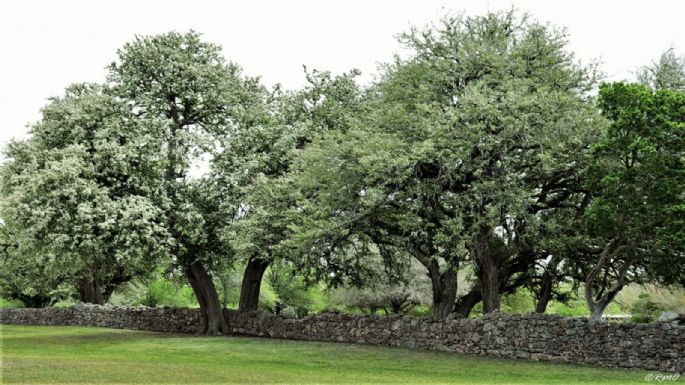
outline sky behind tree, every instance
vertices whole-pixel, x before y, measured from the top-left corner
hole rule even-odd
[[[76,0],[48,1],[23,0],[3,2],[0,6],[0,46],[4,51],[0,65],[0,146],[12,139],[26,136],[26,125],[39,119],[40,108],[46,104],[48,97],[60,95],[68,84],[79,82],[102,82],[105,76],[105,67],[116,58],[116,50],[135,36],[193,29],[203,34],[206,40],[222,45],[227,59],[241,65],[247,75],[260,76],[268,86],[279,82],[286,88],[295,88],[304,84],[303,66],[340,73],[356,67],[362,71],[364,80],[370,81],[379,63],[389,61],[400,48],[396,35],[410,28],[439,20],[440,16],[463,14],[472,15],[514,7],[527,12],[540,21],[567,28],[571,48],[582,62],[601,61],[600,68],[610,80],[631,80],[637,68],[654,60],[666,49],[673,48],[680,53],[685,52],[685,29],[682,24],[685,2],[677,0],[633,1],[591,1],[587,0],[560,2],[527,0],[451,1],[439,0],[405,1],[244,1],[237,2],[164,0],[99,2]]]

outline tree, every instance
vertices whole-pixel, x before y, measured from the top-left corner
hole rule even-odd
[[[668,89],[681,91],[685,90],[685,56],[678,57],[672,48],[662,54],[657,61],[653,62],[651,66],[647,66],[640,69],[637,74],[637,78],[638,82],[653,89]]]
[[[386,314],[407,314],[418,306],[430,306],[431,291],[431,285],[424,268],[421,264],[414,260],[405,282],[390,283],[382,282],[368,282],[365,288],[341,288],[336,291],[334,297],[339,304],[347,307],[354,308],[373,314],[381,310]]]
[[[28,287],[44,287],[43,291],[56,289],[60,281],[76,287],[80,301],[105,304],[117,286],[135,277],[147,274],[156,263],[167,255],[168,237],[163,224],[164,219],[156,198],[160,191],[160,165],[155,159],[156,143],[147,136],[152,123],[144,121],[134,121],[134,115],[127,105],[111,95],[101,85],[77,84],[67,88],[64,97],[55,98],[44,108],[42,120],[30,128],[30,139],[10,144],[6,150],[7,161],[2,168],[2,194],[1,215],[7,227],[13,234],[14,248],[8,261],[12,274],[21,274],[32,282],[22,282]]]
[[[109,67],[109,80],[115,93],[133,107],[139,117],[159,122],[160,129],[155,136],[165,142],[160,148],[164,162],[165,211],[167,228],[173,240],[172,252],[191,285],[200,305],[203,323],[200,333],[211,334],[225,334],[229,331],[213,281],[210,268],[222,259],[231,259],[229,245],[219,245],[222,239],[217,232],[235,218],[237,208],[229,186],[220,185],[206,179],[196,183],[191,181],[188,170],[200,154],[215,155],[218,148],[227,146],[234,131],[260,125],[265,118],[264,91],[256,79],[243,78],[237,65],[226,63],[218,46],[202,41],[199,34],[192,32],[183,34],[173,32],[157,36],[139,37],[118,51],[119,60]]]
[[[685,92],[664,89],[652,90],[645,86],[634,84],[615,83],[601,85],[599,103],[602,113],[612,122],[603,140],[593,148],[594,162],[588,181],[593,198],[586,215],[587,229],[596,258],[585,279],[585,297],[591,312],[591,320],[599,321],[605,308],[622,288],[630,282],[654,279],[664,284],[682,281],[685,274],[685,175]]]
[[[565,48],[564,34],[511,12],[468,18],[446,18],[440,26],[402,35],[412,54],[387,66],[380,81],[372,89],[371,112],[345,134],[334,133],[304,150],[298,171],[299,187],[310,203],[303,205],[303,212],[309,210],[319,223],[309,222],[311,236],[348,244],[338,254],[353,253],[359,257],[373,248],[356,246],[373,243],[389,262],[406,264],[407,258],[415,258],[426,267],[433,286],[433,315],[441,318],[455,310],[459,264],[473,262],[479,283],[473,297],[482,296],[485,313],[498,310],[500,290],[510,284],[523,285],[518,277],[542,257],[535,247],[543,212],[561,208],[580,200],[578,156],[599,134],[602,123],[587,94],[594,83],[593,68],[577,66]],[[323,243],[326,251],[333,249],[329,242]]]
[[[328,72],[313,71],[306,73],[308,84],[304,89],[294,92],[283,93],[276,89],[270,103],[273,115],[270,124],[238,132],[215,162],[214,175],[222,184],[235,186],[240,191],[241,213],[240,219],[228,227],[226,231],[236,252],[246,264],[240,295],[239,309],[243,311],[257,310],[262,279],[267,268],[276,260],[293,260],[302,257],[294,253],[290,253],[279,246],[288,236],[292,219],[292,212],[297,209],[297,201],[289,175],[294,160],[307,145],[325,132],[333,130],[346,131],[354,117],[364,109],[363,95],[354,78],[360,73],[354,71],[334,77]]]

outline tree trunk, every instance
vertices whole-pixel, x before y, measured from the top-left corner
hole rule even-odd
[[[535,312],[538,313],[545,313],[548,304],[552,297],[552,291],[558,263],[558,259],[556,255],[553,255],[546,267],[541,280],[540,287],[537,293],[537,300]]]
[[[441,272],[438,262],[433,259],[428,267],[430,277],[432,285],[432,292],[433,296],[432,311],[433,317],[441,319],[447,317],[454,309],[458,285],[457,274],[458,268],[454,266],[448,266],[444,272]]]
[[[112,277],[110,281],[105,284],[103,290],[103,295],[105,302],[109,302],[110,299],[115,289],[122,284],[129,282],[132,278],[130,274],[125,274],[125,269],[121,266],[119,266],[116,271],[114,276]]]
[[[590,322],[601,322],[603,313],[605,310],[608,304],[608,302],[605,303],[601,302],[595,302],[589,306],[590,308],[590,319],[589,317]]]
[[[491,247],[491,236],[489,227],[481,227],[481,228],[476,240],[476,248],[474,252],[479,274],[479,282],[481,291],[483,306],[483,314],[499,311],[500,305],[500,272],[498,260],[502,260],[493,251]]]
[[[547,306],[551,299],[552,295],[552,283],[551,278],[548,282],[544,279],[547,278],[543,276],[543,280],[540,287],[537,300],[535,311],[537,313],[545,313]]]
[[[240,295],[239,308],[240,311],[253,311],[257,310],[258,306],[262,279],[265,271],[271,262],[260,258],[255,258],[249,260],[244,273],[242,283]]]
[[[499,310],[500,306],[499,279],[499,270],[489,253],[485,253],[484,255],[479,256],[480,285],[483,304],[483,314],[494,312]]]
[[[105,298],[104,292],[98,279],[94,279],[82,278],[78,282],[77,290],[78,292],[79,300],[84,303],[89,303],[101,305],[105,304],[109,298]]]
[[[228,323],[224,315],[220,301],[211,276],[200,262],[194,261],[184,268],[186,276],[194,292],[199,304],[203,324],[198,333],[208,335],[225,335],[229,333],[229,328]]]
[[[464,317],[469,317],[472,310],[482,299],[482,294],[479,287],[475,286],[465,295],[460,298],[457,302],[454,312]]]

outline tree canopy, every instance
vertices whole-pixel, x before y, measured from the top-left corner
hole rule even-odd
[[[121,284],[163,272],[184,277],[196,297],[203,319],[201,334],[226,334],[230,325],[224,314],[230,270],[243,267],[239,310],[257,310],[264,276],[279,299],[272,312],[291,306],[301,316],[308,312],[308,290],[315,285],[354,287],[356,308],[404,313],[418,305],[429,282],[433,317],[468,316],[479,302],[486,313],[500,310],[501,296],[525,288],[533,294],[537,312],[544,312],[552,299],[568,300],[581,285],[593,320],[597,320],[624,285],[634,283],[685,284],[685,61],[672,50],[637,72],[637,83],[603,83],[595,65],[584,65],[573,57],[564,31],[514,11],[442,18],[440,22],[399,35],[406,51],[381,67],[375,80],[361,84],[357,69],[340,74],[305,69],[306,85],[296,90],[266,87],[223,56],[222,49],[194,32],[139,36],[119,50],[103,84],[73,84],[45,106],[28,139],[8,144],[0,173],[0,295],[18,299],[30,306],[48,306],[63,297],[76,295],[81,301],[104,304]],[[220,276],[223,304],[215,288]]]
[[[161,165],[156,154],[158,144],[146,131],[155,124],[142,121],[134,123],[131,109],[111,95],[100,85],[78,84],[68,88],[63,98],[54,98],[43,110],[43,119],[31,128],[32,137],[26,141],[11,144],[6,150],[7,161],[2,168],[2,217],[13,238],[14,254],[21,257],[16,263],[40,267],[37,274],[24,277],[36,283],[45,281],[47,270],[52,281],[71,282],[78,288],[79,297],[85,302],[104,303],[117,285],[148,272],[165,257],[170,241],[159,202]]]

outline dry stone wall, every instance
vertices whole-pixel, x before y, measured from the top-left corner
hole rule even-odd
[[[641,324],[615,323],[593,324],[582,318],[567,318],[551,315],[523,315],[491,314],[481,319],[463,318],[449,318],[445,320],[408,316],[365,316],[328,313],[301,319],[296,319],[256,312],[244,313],[226,310],[233,333],[244,335],[299,340],[326,341],[382,345],[441,351],[472,355],[481,355],[542,361],[564,362],[611,367],[620,367],[685,373],[685,326],[674,323]],[[194,332],[201,322],[197,309],[153,308],[80,305],[68,308],[22,309],[0,309],[0,324],[96,326],[182,333]]]

